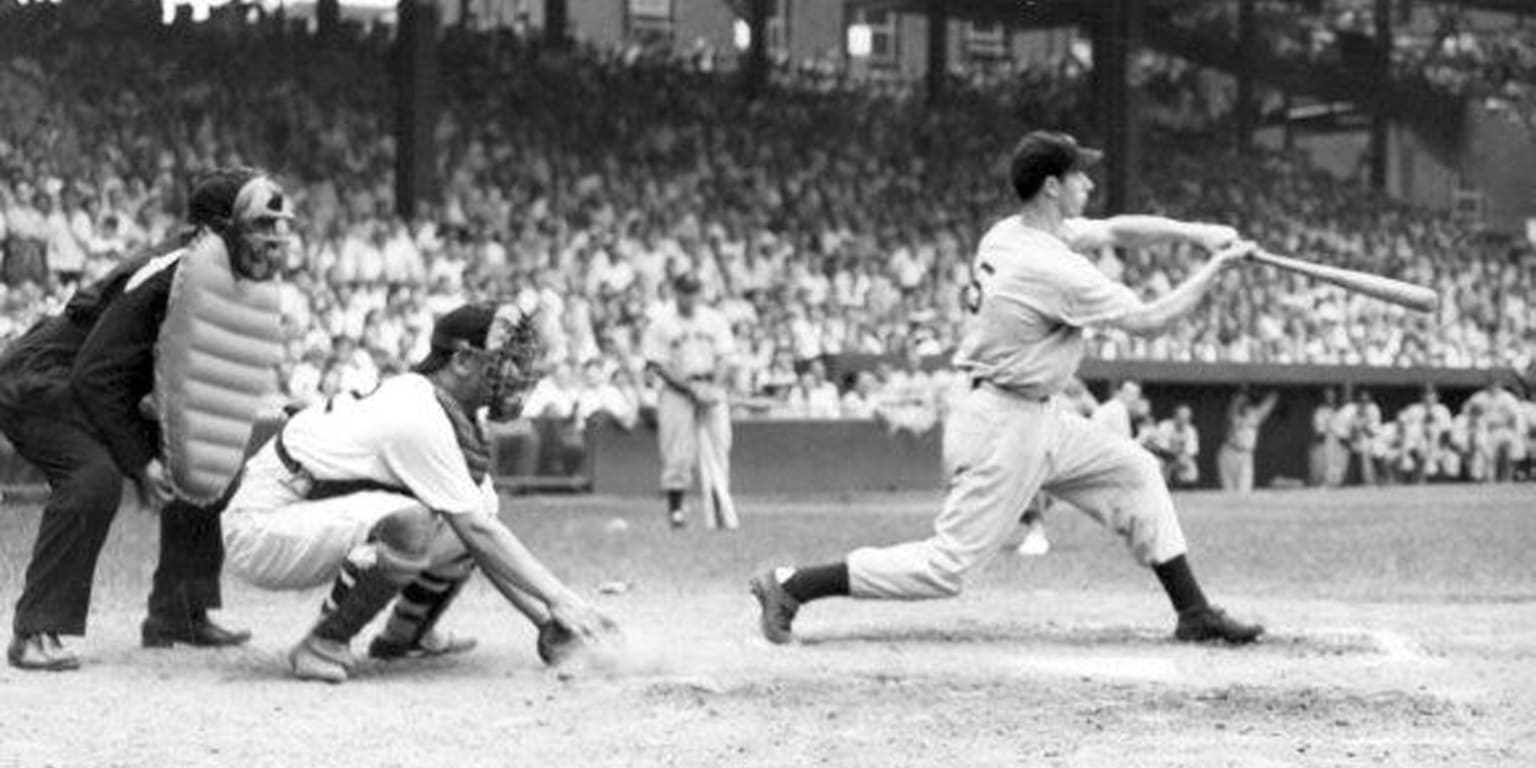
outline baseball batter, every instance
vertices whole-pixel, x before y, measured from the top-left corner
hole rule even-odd
[[[470,304],[439,318],[431,339],[431,353],[413,372],[392,377],[367,396],[316,405],[295,415],[246,465],[243,481],[225,513],[224,530],[228,569],[254,585],[272,590],[307,589],[335,580],[316,626],[288,655],[295,677],[340,683],[356,671],[349,641],[393,600],[394,613],[368,652],[379,660],[467,651],[474,643],[436,630],[434,626],[477,565],[514,606],[542,629],[593,639],[610,631],[613,624],[558,580],[497,517],[498,499],[489,474],[489,449],[476,415],[482,407],[499,405],[531,384],[537,351],[532,322],[514,322],[491,307]]]
[[[644,335],[641,349],[648,370],[663,382],[657,405],[659,445],[662,462],[660,484],[667,500],[667,514],[672,527],[684,527],[683,500],[701,461],[712,460],[724,479],[729,476],[729,454],[732,436],[729,407],[724,395],[736,344],[728,321],[716,310],[699,304],[700,281],[689,273],[674,279],[675,302],[652,317]],[[711,457],[701,457],[701,451],[711,451]]]
[[[1022,210],[994,225],[981,241],[976,259],[977,288],[955,362],[972,380],[972,388],[945,424],[944,458],[949,491],[930,538],[889,547],[856,549],[842,561],[812,567],[771,569],[754,575],[749,585],[761,608],[761,630],[771,643],[789,643],[797,610],[806,602],[837,595],[866,599],[925,599],[957,596],[967,575],[997,552],[1027,501],[1041,488],[1082,510],[1123,537],[1137,561],[1152,568],[1179,615],[1174,636],[1185,641],[1253,642],[1263,631],[1260,626],[1236,621],[1208,602],[1187,563],[1185,539],[1156,458],[1128,438],[1112,435],[1050,402],[1073,376],[1085,352],[1084,328],[1104,324],[1142,335],[1159,332],[1196,307],[1223,269],[1242,260],[1254,249],[1230,228],[1141,216],[1092,221],[1079,219],[1093,185],[1085,170],[1101,156],[1063,133],[1037,132],[1027,135],[1012,152],[1011,180]],[[1147,304],[1074,251],[1096,244],[1134,246],[1175,239],[1186,240],[1218,252],[1171,292]]]

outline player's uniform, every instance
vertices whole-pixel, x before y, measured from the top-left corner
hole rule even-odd
[[[1152,566],[1185,553],[1185,541],[1156,458],[1128,438],[1111,434],[1051,401],[1074,374],[1085,352],[1083,328],[1118,318],[1141,305],[1130,289],[1105,277],[1087,258],[1073,252],[1063,241],[1011,217],[996,224],[981,241],[975,266],[980,293],[955,359],[956,367],[972,379],[972,387],[945,424],[944,463],[950,487],[931,538],[890,547],[857,549],[847,557],[850,593],[855,597],[913,599],[957,595],[966,574],[989,559],[1012,530],[1025,503],[1042,489],[1075,505],[1125,538],[1136,560]]]
[[[1193,422],[1180,427],[1175,419],[1166,419],[1158,425],[1159,442],[1167,454],[1164,474],[1171,483],[1177,483],[1182,486],[1194,486],[1199,480],[1198,456],[1199,452],[1199,433]]]
[[[729,454],[732,437],[729,405],[723,395],[714,403],[702,406],[668,386],[662,386],[658,395],[657,412],[660,451],[662,460],[660,484],[663,491],[686,491],[692,483],[701,448],[706,444],[714,450],[718,467],[729,477]],[[658,311],[652,318],[644,334],[641,350],[645,360],[663,367],[691,385],[712,388],[718,365],[735,355],[736,348],[729,322],[718,312],[706,306],[696,306],[691,317],[684,317],[671,305]]]
[[[246,465],[243,479],[223,518],[227,569],[254,585],[269,589],[306,589],[329,582],[380,521],[401,509],[418,506],[446,515],[496,514],[497,498],[488,473],[483,441],[471,419],[423,376],[407,372],[385,381],[375,392],[355,400],[345,395],[298,413]],[[468,574],[470,562],[459,538],[439,518],[427,569],[447,568],[455,581]]]

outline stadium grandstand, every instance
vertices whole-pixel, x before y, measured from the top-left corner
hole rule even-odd
[[[1224,400],[1241,384],[1286,386],[1291,421],[1304,425],[1325,386],[1372,386],[1391,421],[1434,383],[1457,411],[1443,438],[1462,457],[1457,476],[1471,476],[1485,420],[1476,393],[1503,386],[1529,398],[1536,334],[1536,150],[1536,10],[1514,1],[1414,2],[1407,0],[1040,0],[461,0],[345,3],[0,0],[0,341],[14,338],[128,253],[166,237],[184,208],[187,178],[217,165],[252,164],[273,170],[296,195],[302,239],[285,277],[288,358],[277,372],[286,401],[315,402],[340,391],[365,390],[425,354],[434,317],[468,299],[537,301],[561,318],[571,356],[548,380],[549,418],[573,419],[567,404],[582,387],[616,387],[639,414],[655,401],[637,351],[646,318],[682,271],[699,275],[705,297],[732,321],[741,348],[734,395],[741,418],[870,418],[920,431],[941,417],[956,378],[944,369],[962,321],[961,292],[978,237],[1011,204],[999,163],[1022,132],[1042,126],[1070,130],[1109,150],[1101,213],[1143,211],[1228,223],[1275,251],[1433,286],[1442,299],[1436,314],[1419,314],[1276,270],[1229,275],[1203,310],[1155,341],[1102,332],[1092,339],[1091,389],[1125,377],[1144,381],[1158,417],[1201,387],[1200,424],[1218,436]],[[1203,256],[1179,247],[1096,254],[1099,268],[1149,296],[1174,286]],[[1306,452],[1293,444],[1260,479],[1289,474]],[[1518,427],[1536,451],[1536,417]],[[1390,464],[1403,448],[1375,437]]]

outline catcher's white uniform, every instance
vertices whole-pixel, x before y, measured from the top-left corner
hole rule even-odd
[[[227,568],[246,581],[268,589],[302,589],[321,585],[333,578],[350,552],[362,543],[380,520],[401,509],[418,505],[445,514],[497,514],[498,500],[489,475],[479,485],[472,480],[452,424],[436,397],[433,384],[420,374],[406,373],[387,380],[373,393],[355,400],[345,397],[297,413],[277,436],[247,462],[241,484],[223,517]],[[440,520],[430,559],[435,564],[463,556],[463,543]]]

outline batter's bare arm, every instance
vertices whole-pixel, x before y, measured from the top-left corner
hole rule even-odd
[[[1119,215],[1104,219],[1077,219],[1072,221],[1072,234],[1069,244],[1074,250],[1090,250],[1103,247],[1140,248],[1175,241],[1190,242],[1212,252],[1228,246],[1239,240],[1238,231],[1226,225],[1182,221],[1155,215]]]
[[[1246,257],[1254,251],[1255,244],[1244,241],[1220,251],[1170,292],[1127,313],[1111,323],[1128,332],[1143,335],[1153,335],[1165,329],[1175,321],[1198,306],[1220,272],[1228,265]]]
[[[532,619],[540,612],[528,600],[541,602],[551,618],[579,635],[593,638],[612,624],[553,575],[499,520],[480,514],[449,514],[444,517],[463,542],[487,577],[519,610]]]

